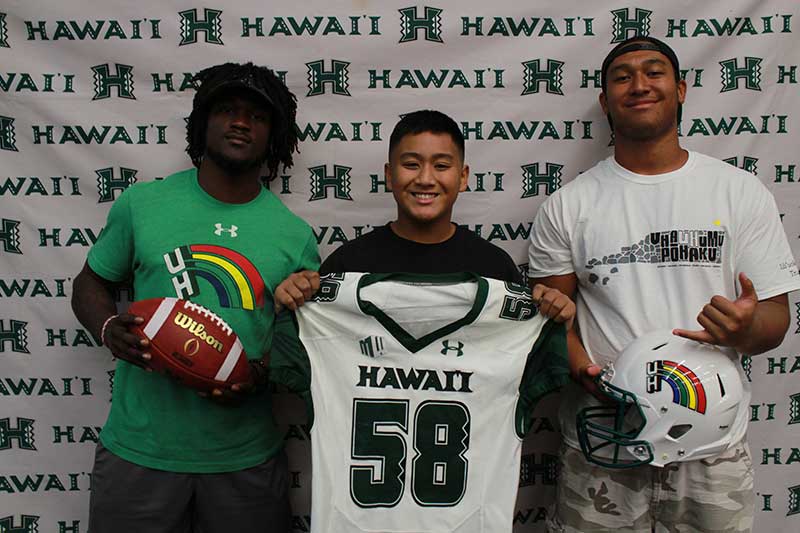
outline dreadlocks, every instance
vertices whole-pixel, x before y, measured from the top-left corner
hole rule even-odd
[[[206,132],[209,112],[212,104],[208,97],[212,89],[221,83],[234,80],[250,79],[254,85],[265,92],[273,104],[271,119],[271,129],[265,157],[267,166],[267,181],[274,179],[278,173],[278,168],[281,163],[284,170],[293,164],[292,154],[296,151],[298,142],[296,124],[296,97],[276,75],[268,68],[254,65],[249,62],[245,64],[227,63],[207,68],[196,74],[193,81],[197,90],[193,102],[193,109],[187,121],[187,152],[195,166],[199,168],[206,148]]]

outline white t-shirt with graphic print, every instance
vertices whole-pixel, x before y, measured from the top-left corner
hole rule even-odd
[[[600,366],[614,360],[630,341],[657,328],[701,329],[695,318],[715,293],[734,301],[739,293],[738,273],[743,272],[753,281],[759,300],[800,289],[800,279],[773,197],[756,176],[716,159],[691,151],[686,163],[677,171],[651,176],[635,174],[619,165],[612,156],[576,178],[546,200],[535,217],[529,253],[530,277],[539,277],[575,273],[578,279],[577,321],[585,347],[592,360]],[[578,448],[574,416],[580,408],[596,402],[575,383],[564,395],[560,415],[562,431],[568,445]],[[747,420],[744,414],[736,423],[735,442],[745,435]],[[742,374],[749,402],[748,379]]]

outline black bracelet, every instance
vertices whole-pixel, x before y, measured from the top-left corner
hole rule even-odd
[[[262,389],[268,384],[269,378],[269,369],[266,362],[262,359],[252,359],[248,361],[254,380],[254,385],[256,389]]]

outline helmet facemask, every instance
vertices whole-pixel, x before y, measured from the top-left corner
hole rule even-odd
[[[653,459],[653,448],[649,442],[637,439],[646,425],[646,419],[642,408],[635,395],[616,386],[610,382],[614,374],[613,364],[609,364],[597,380],[599,389],[607,398],[608,403],[582,409],[577,416],[578,439],[582,450],[587,459],[600,466],[611,468],[628,468],[651,463]]]

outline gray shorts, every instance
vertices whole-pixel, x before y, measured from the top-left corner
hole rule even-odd
[[[564,445],[561,452],[561,472],[558,480],[556,501],[547,530],[551,532],[582,533],[615,531],[627,533],[645,533],[722,532],[737,533],[748,532],[752,529],[754,513],[753,469],[747,444],[743,441],[713,458],[669,464],[664,467],[643,466],[627,469],[608,469],[588,463],[580,451]]]
[[[186,474],[151,469],[124,460],[98,444],[92,476],[92,489],[90,499],[90,514],[88,532],[93,533],[289,533],[291,523],[291,513],[288,495],[288,470],[286,454],[282,452],[263,464],[242,471],[208,474]]]

